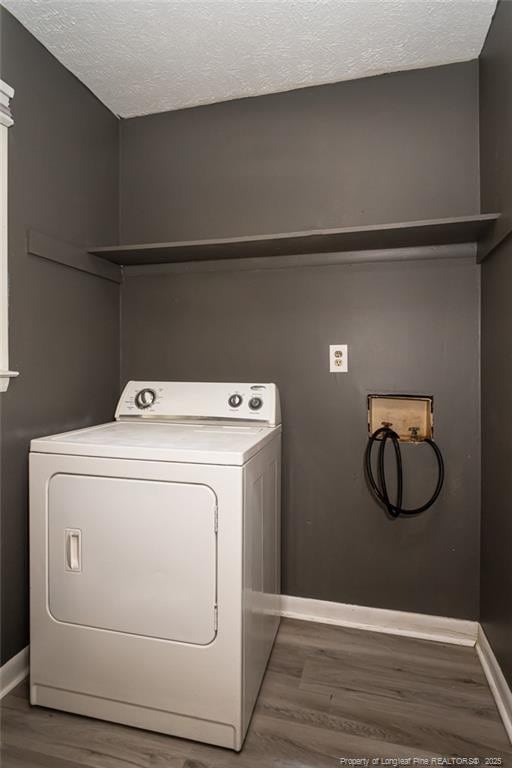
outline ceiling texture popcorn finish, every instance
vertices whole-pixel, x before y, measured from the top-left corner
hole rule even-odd
[[[65,66],[96,94],[117,116],[128,117],[159,112],[397,71],[478,58],[496,6],[496,0],[1,0],[7,9]]]

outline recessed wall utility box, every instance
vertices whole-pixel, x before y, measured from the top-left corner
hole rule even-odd
[[[368,427],[370,435],[383,426],[388,426],[399,435],[400,440],[413,442],[431,438],[433,434],[433,397],[429,396],[395,395],[379,395],[368,395]]]

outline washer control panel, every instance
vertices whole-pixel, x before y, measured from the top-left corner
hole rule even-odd
[[[276,385],[271,383],[259,384],[244,383],[192,382],[152,382],[130,381],[125,387],[118,404],[115,419],[148,418],[163,420],[184,421],[193,419],[200,420],[214,419],[219,420],[256,421],[273,426],[281,423],[279,395]]]

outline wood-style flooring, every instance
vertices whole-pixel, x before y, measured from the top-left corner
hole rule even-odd
[[[1,768],[222,768],[331,768],[342,765],[341,758],[369,758],[382,758],[379,765],[393,765],[386,758],[412,758],[441,756],[473,757],[501,759],[501,765],[512,766],[512,751],[474,649],[306,622],[283,620],[244,747],[240,754],[197,743],[29,705],[26,682],[19,686],[1,701]]]

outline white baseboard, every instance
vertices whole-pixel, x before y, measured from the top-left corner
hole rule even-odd
[[[0,700],[25,678],[28,674],[29,652],[29,645],[21,651],[2,666],[0,668]]]
[[[476,648],[483,670],[494,698],[508,736],[512,744],[512,693],[483,629],[480,625],[479,627]]]
[[[512,693],[509,687],[483,629],[478,622],[458,619],[346,604],[292,596],[281,595],[281,616],[308,621],[317,622],[440,642],[468,646],[475,646],[481,664],[508,736],[512,744]],[[28,675],[29,645],[0,668],[0,700]]]
[[[451,618],[346,604],[292,596],[281,595],[281,615],[290,618],[330,624],[439,642],[470,646],[475,646],[478,630],[478,622]]]

